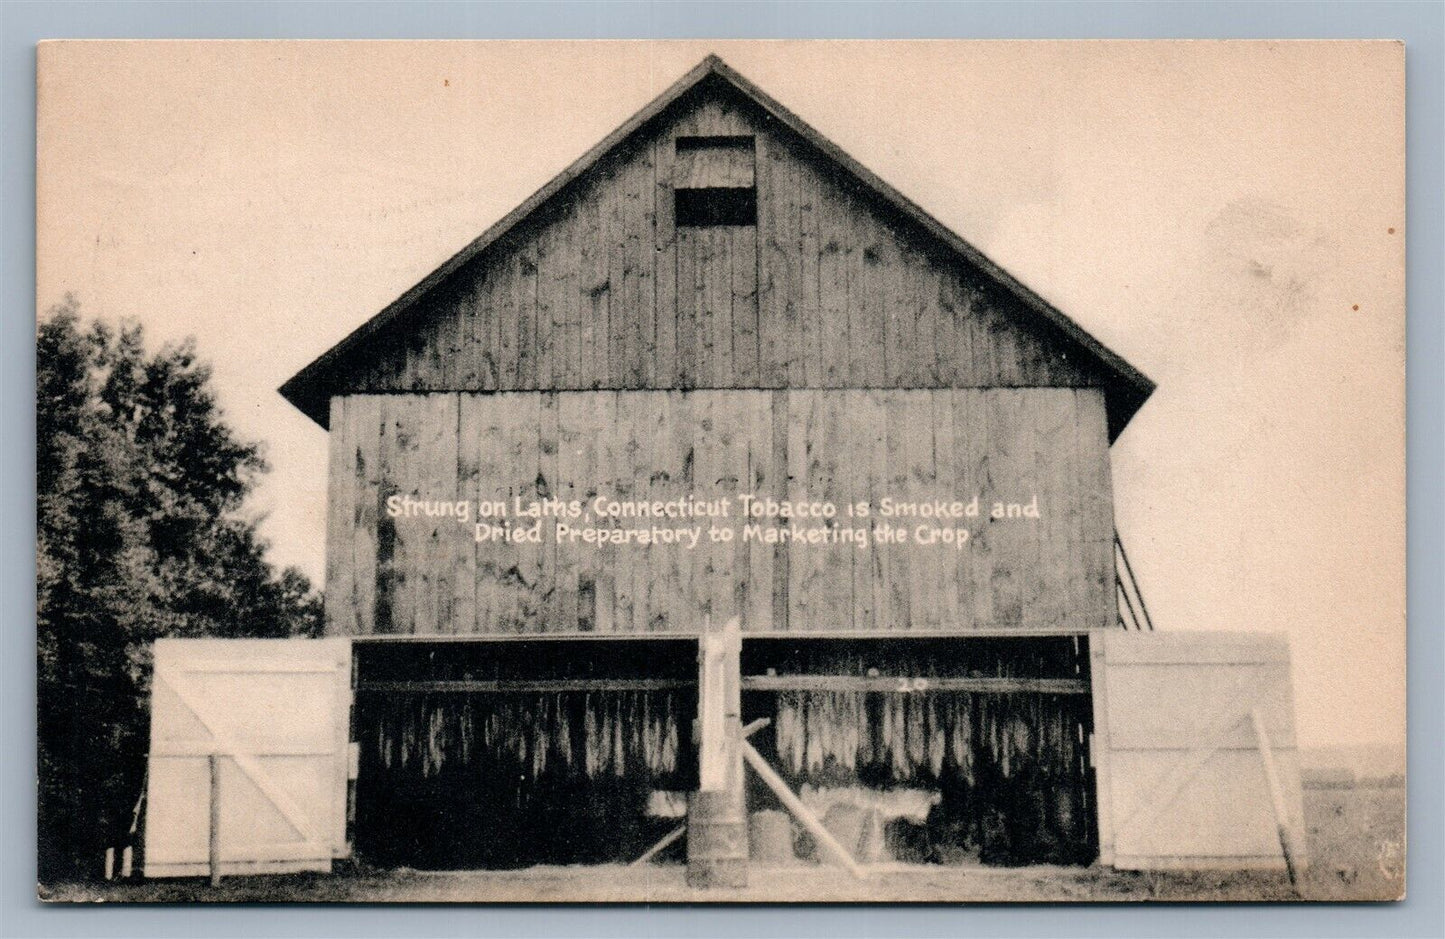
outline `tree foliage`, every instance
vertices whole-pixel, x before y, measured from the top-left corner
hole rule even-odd
[[[189,340],[148,355],[141,325],[83,324],[75,301],[69,298],[41,321],[37,339],[37,535],[39,812],[40,875],[43,881],[97,873],[105,847],[125,840],[144,776],[151,641],[164,636],[274,637],[320,633],[320,602],[299,570],[276,571],[267,561],[256,521],[243,515],[243,503],[266,467],[258,445],[239,440],[226,423],[210,387],[210,371]]]

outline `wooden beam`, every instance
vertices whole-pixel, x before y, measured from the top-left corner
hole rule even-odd
[[[208,755],[209,777],[209,811],[208,854],[210,885],[216,888],[221,882],[220,823],[221,818],[220,797],[221,796],[219,755],[214,752]]]
[[[1250,710],[1250,718],[1258,746],[1271,800],[1272,809],[1276,824],[1277,833],[1291,886],[1297,886],[1298,878],[1292,834],[1289,827],[1289,815],[1270,740],[1260,711],[1257,707]]]
[[[896,676],[802,675],[756,675],[742,677],[742,689],[749,691],[820,691],[909,693],[938,692],[1008,693],[1017,692],[1034,692],[1072,695],[1089,693],[1088,681],[1079,679],[1022,678],[998,677],[954,677],[948,678]]]
[[[696,681],[689,679],[579,679],[516,680],[446,680],[424,681],[365,681],[358,683],[357,690],[361,692],[420,693],[454,692],[463,693],[487,692],[510,693],[525,693],[579,691],[654,691],[696,688]]]
[[[937,692],[1086,694],[1089,690],[1087,681],[1078,679],[989,677],[945,677],[822,675],[754,675],[741,677],[741,689],[751,691],[825,691],[910,693]],[[432,680],[362,681],[356,686],[359,692],[400,693],[540,693],[574,691],[647,691],[684,690],[698,687],[693,679],[575,679]]]
[[[849,851],[840,844],[821,822],[787,786],[781,777],[747,741],[740,741],[743,759],[817,841],[821,847],[856,878],[866,880],[867,874],[858,864]]]
[[[740,784],[740,768],[736,768],[737,759],[732,730],[738,726],[740,703],[738,681],[741,641],[739,620],[734,616],[721,630],[704,633],[699,642],[698,720],[699,766],[699,790],[712,791],[726,790]]]

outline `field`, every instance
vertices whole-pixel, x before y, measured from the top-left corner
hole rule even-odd
[[[214,890],[201,881],[183,880],[101,885],[61,885],[40,891],[43,898],[56,901],[211,902],[275,901],[410,902],[592,902],[612,900],[639,902],[833,902],[863,899],[875,902],[978,902],[1267,900],[1394,900],[1404,893],[1404,788],[1343,786],[1305,789],[1304,800],[1311,864],[1296,893],[1282,873],[1232,872],[1126,873],[1096,866],[1003,868],[888,865],[874,867],[863,884],[837,869],[806,865],[769,869],[752,867],[747,889],[702,893],[686,888],[681,865],[577,867],[544,867],[502,872],[355,871],[334,876],[308,875],[231,878]]]

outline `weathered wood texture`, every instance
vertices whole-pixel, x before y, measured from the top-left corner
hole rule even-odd
[[[1282,823],[1293,846],[1305,844],[1288,638],[1282,634],[1166,631],[1142,633],[1115,629],[1090,637],[1100,828],[1101,862],[1124,870],[1286,868],[1278,830]],[[1262,739],[1271,745],[1275,779],[1264,769],[1260,751]],[[1255,730],[1256,713],[1265,734]]]
[[[612,152],[506,235],[421,298],[416,307],[328,369],[331,392],[727,388],[864,388],[1106,386],[1100,366],[1003,289],[741,96],[715,88],[691,94]],[[757,226],[677,227],[672,216],[675,186],[748,186],[757,187]],[[754,152],[677,150],[678,137],[751,136]]]
[[[717,623],[739,615],[746,630],[851,630],[1092,629],[1112,626],[1113,524],[1104,395],[1099,389],[922,389],[915,390],[357,394],[333,399],[327,621],[332,634],[699,631],[706,617]],[[674,546],[597,546],[555,543],[548,518],[542,545],[474,541],[471,528],[448,518],[389,518],[385,501],[394,494],[426,499],[500,500],[579,499],[732,498],[734,542],[714,544],[705,534],[694,551]],[[847,502],[981,498],[983,517],[956,523],[973,531],[966,548],[914,545],[770,545],[746,538],[737,518],[740,491],[789,500],[828,499],[839,505],[839,528],[873,524],[843,516]],[[1036,494],[1042,518],[988,521],[992,501],[1027,502]],[[628,520],[620,526],[686,527],[693,521]],[[921,519],[895,519],[911,532]]]

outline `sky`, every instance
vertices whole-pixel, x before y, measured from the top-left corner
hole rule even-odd
[[[196,336],[228,418],[244,437],[263,442],[271,468],[251,502],[276,563],[298,566],[320,584],[324,565],[326,433],[281,398],[275,388],[503,216],[710,52],[726,61],[1156,381],[1160,387],[1112,448],[1117,523],[1159,629],[1283,630],[1290,633],[1301,745],[1404,742],[1404,170],[1403,47],[1394,43],[709,42],[659,43],[46,43],[39,50],[38,312],[74,293],[86,314],[140,319],[154,343]]]

